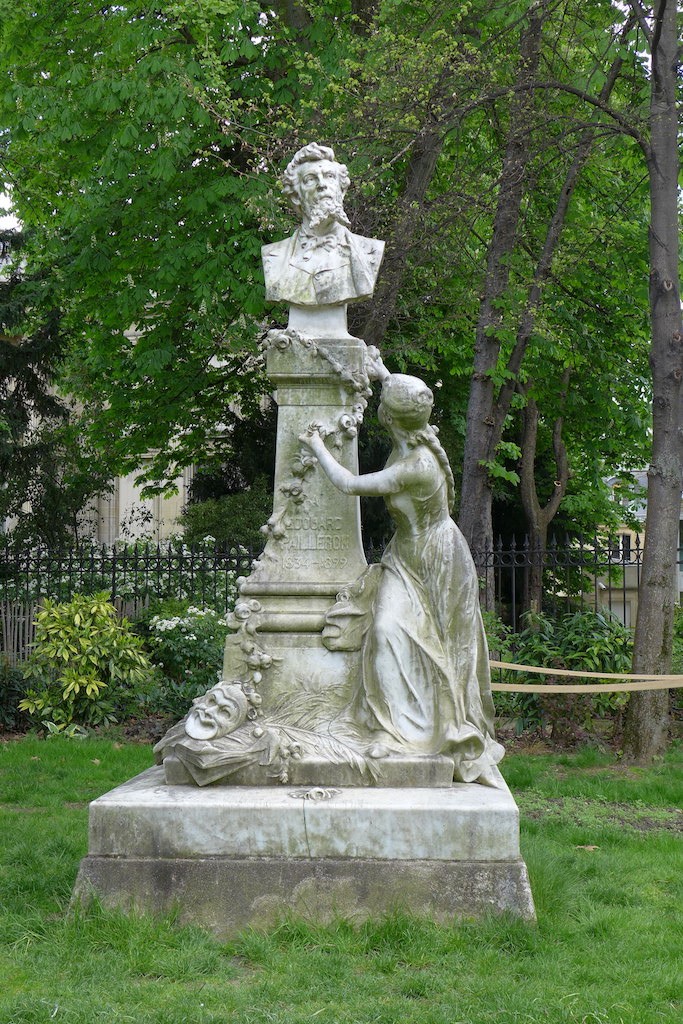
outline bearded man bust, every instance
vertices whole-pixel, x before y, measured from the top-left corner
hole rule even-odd
[[[346,166],[337,162],[331,148],[312,143],[298,150],[283,174],[283,191],[302,220],[301,227],[289,238],[261,247],[266,285],[266,300],[275,302],[282,301],[301,307],[341,305],[370,298],[373,292],[384,250],[384,242],[354,234],[348,229],[349,221],[342,203],[350,181]]]

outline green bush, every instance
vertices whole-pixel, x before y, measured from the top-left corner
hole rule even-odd
[[[144,652],[142,639],[134,634],[127,620],[120,620],[105,591],[90,596],[76,595],[68,602],[58,603],[47,600],[38,615],[34,648],[22,671],[29,686],[19,706],[36,724],[40,723],[50,732],[73,731],[73,727],[105,725],[129,716],[140,704],[145,691],[151,684],[154,670]]]
[[[194,607],[179,607],[179,602],[165,602],[157,614],[151,616],[146,623],[140,624],[145,631],[145,643],[151,659],[160,671],[162,677],[147,698],[150,711],[179,718],[186,713],[193,699],[214,685],[221,670],[226,636],[229,631],[224,619],[213,610]]]
[[[494,612],[482,609],[482,617],[486,634],[490,658],[497,661],[510,660],[513,650],[514,633]]]
[[[591,610],[584,610],[562,616],[555,620],[541,614],[527,615],[527,628],[512,638],[514,658],[518,663],[532,666],[609,673],[630,671],[632,652],[632,632],[615,619]],[[620,713],[627,701],[627,694],[615,692],[595,694],[496,694],[496,708],[500,716],[515,719],[518,733],[527,728],[535,728],[546,722],[551,726],[553,739],[560,742],[570,742],[576,739],[582,729],[589,731],[596,720],[613,717]],[[509,673],[506,681],[524,683],[579,682],[562,677],[516,674]]]
[[[678,606],[675,608],[672,658],[672,673],[683,674],[683,607]],[[671,710],[678,736],[682,734],[681,730],[683,725],[683,686],[671,689]]]
[[[183,540],[188,544],[199,544],[209,536],[217,541],[247,547],[258,553],[264,546],[264,536],[260,530],[272,514],[273,502],[272,491],[265,476],[259,476],[248,490],[214,499],[209,499],[187,506],[179,520],[183,529]]]
[[[11,666],[6,657],[0,656],[0,727],[12,730],[21,728],[27,721],[25,714],[21,712],[18,706],[26,691],[23,673],[20,668]]]

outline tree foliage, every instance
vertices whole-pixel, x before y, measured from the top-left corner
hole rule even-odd
[[[272,80],[251,67],[265,53],[252,42],[260,12],[257,4],[173,4],[162,10],[137,1],[125,6],[18,4],[4,10],[3,49],[12,69],[11,84],[4,94],[3,114],[10,127],[7,160],[18,210],[25,224],[38,227],[28,258],[53,278],[71,340],[72,360],[65,383],[89,404],[85,420],[95,440],[106,445],[122,467],[133,467],[142,451],[156,447],[163,453],[153,470],[160,479],[169,479],[206,444],[229,401],[255,377],[252,362],[257,319],[263,312],[259,275],[260,218],[266,214],[274,177],[258,166],[262,158],[255,144],[268,123]]]
[[[79,514],[89,498],[107,488],[107,480],[72,419],[70,405],[56,390],[61,363],[67,344],[60,311],[52,299],[52,283],[43,273],[26,273],[19,262],[25,249],[23,237],[15,232],[5,232],[0,237],[7,256],[5,273],[0,278],[0,480],[0,519],[13,521],[16,538],[35,537],[54,544],[78,532]]]
[[[443,437],[456,470],[466,455],[465,487],[483,481],[470,517],[490,524],[490,500],[517,501],[522,415],[529,399],[538,410],[537,448],[532,461],[538,503],[545,507],[556,480],[551,442],[560,411],[569,473],[561,506],[590,518],[608,508],[597,482],[606,471],[641,460],[647,376],[644,368],[646,241],[643,213],[647,171],[637,153],[621,144],[625,111],[640,131],[647,83],[637,26],[605,0],[463,1],[436,8],[425,0],[321,0],[273,5],[197,0],[150,6],[140,0],[112,7],[4,2],[0,44],[11,78],[2,100],[4,164],[21,217],[37,229],[29,260],[53,281],[71,346],[64,383],[83,399],[86,435],[122,469],[134,469],[142,451],[155,450],[149,481],[165,485],[185,463],[230,460],[229,420],[236,398],[247,417],[265,386],[256,354],[259,332],[284,312],[264,307],[259,246],[292,228],[275,183],[288,155],[310,139],[332,140],[351,171],[350,211],[355,230],[388,239],[375,300],[352,309],[352,330],[381,346],[390,367],[417,370],[437,389]],[[468,399],[480,387],[486,403],[468,412]],[[582,387],[588,372],[596,386]]]
[[[51,399],[47,385],[59,365],[60,385],[82,403],[77,433],[106,469],[136,470],[141,453],[153,450],[148,484],[164,488],[188,462],[226,464],[234,457],[234,434],[225,429],[237,405],[248,418],[266,387],[257,353],[259,334],[284,312],[264,307],[259,248],[292,228],[274,182],[290,154],[306,141],[333,141],[355,184],[348,198],[354,229],[388,241],[374,302],[353,308],[351,327],[369,343],[379,344],[391,368],[416,369],[437,391],[442,434],[460,478],[460,523],[475,552],[493,540],[492,503],[509,510],[522,492],[526,529],[540,543],[553,520],[576,528],[610,521],[603,476],[644,463],[652,364],[654,379],[654,448],[648,509],[647,583],[636,643],[636,665],[664,670],[670,659],[673,578],[681,495],[680,306],[677,188],[680,30],[673,0],[616,4],[606,0],[464,0],[438,6],[423,0],[290,0],[267,5],[247,0],[134,0],[117,6],[0,0],[0,53],[9,78],[0,98],[0,164],[30,238],[24,255],[32,296],[12,291],[11,331],[29,340],[2,367],[25,383],[5,391],[0,452],[6,474],[14,471],[13,455],[34,443],[21,408]],[[648,733],[650,753],[660,745],[666,726],[665,701],[656,698]],[[646,714],[634,711],[631,746],[635,751]]]

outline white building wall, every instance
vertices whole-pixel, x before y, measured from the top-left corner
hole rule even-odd
[[[179,517],[188,500],[193,471],[189,466],[175,481],[177,493],[169,496],[157,495],[151,498],[142,498],[139,487],[135,481],[138,472],[116,478],[112,493],[100,497],[95,504],[92,517],[93,534],[100,543],[111,544],[119,540],[132,540],[143,537],[162,542],[179,531]]]

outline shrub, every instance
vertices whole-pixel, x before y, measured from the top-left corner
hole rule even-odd
[[[683,674],[683,607],[678,606],[675,608],[672,659],[672,673]],[[675,729],[680,730],[683,722],[683,687],[672,688],[670,703]]]
[[[213,610],[194,607],[178,608],[178,602],[168,603],[143,626],[146,636],[145,642],[152,661],[159,668],[162,678],[148,697],[149,710],[179,718],[186,713],[193,699],[203,693],[215,684],[221,670],[226,636],[229,631],[224,619]]]
[[[527,616],[528,626],[514,638],[515,658],[518,663],[542,667],[611,673],[630,671],[632,652],[632,632],[615,619],[591,610],[582,610],[554,620],[540,614]],[[537,727],[545,720],[550,724],[554,741],[566,742],[575,741],[581,729],[589,730],[595,719],[613,717],[621,711],[627,702],[627,694],[616,692],[596,694],[511,694],[509,700],[500,700],[501,695],[496,695],[496,703],[499,713],[515,719],[518,733],[524,728]],[[515,675],[509,679],[520,683],[571,682],[565,677]]]
[[[494,703],[497,719],[514,721],[516,731],[519,735],[527,728],[532,728],[538,725],[540,720],[539,716],[538,701],[534,694],[514,693],[498,691],[493,694]],[[487,610],[481,610],[486,633],[490,659],[498,661],[515,661],[515,647],[518,637],[495,613]],[[500,678],[501,669],[492,670],[492,679]],[[509,672],[504,678],[506,682],[513,681]]]
[[[11,730],[21,728],[27,722],[26,715],[21,712],[18,706],[26,691],[23,674],[20,668],[11,666],[8,659],[0,654],[0,727]]]
[[[68,602],[58,603],[47,600],[38,615],[34,648],[22,671],[28,683],[25,697],[19,703],[19,708],[27,712],[33,721],[43,724],[50,732],[70,730],[72,726],[93,726],[109,724],[129,715],[140,703],[146,688],[150,686],[153,669],[142,648],[142,639],[134,634],[127,619],[120,620],[105,591],[90,596],[76,595]]]
[[[485,629],[489,651],[491,659],[499,661],[509,660],[513,650],[514,635],[510,627],[505,624],[494,612],[482,609],[482,617]]]
[[[188,544],[199,544],[207,537],[214,538],[217,542],[238,545],[253,549],[256,554],[264,547],[264,536],[261,532],[261,528],[272,514],[273,504],[272,490],[264,476],[259,476],[248,490],[188,505],[185,509],[180,520],[183,530],[183,539]]]

